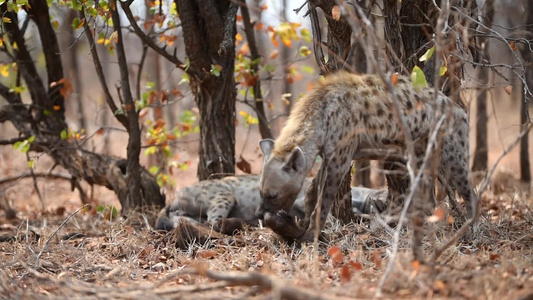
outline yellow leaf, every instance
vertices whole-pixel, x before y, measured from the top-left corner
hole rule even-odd
[[[236,39],[236,41],[242,41],[243,39],[242,35],[239,33],[237,33],[235,37]]]
[[[7,17],[2,17],[2,22],[7,23],[11,23],[11,19]]]
[[[4,77],[8,77],[9,75],[9,65],[6,65],[0,64],[0,74]]]

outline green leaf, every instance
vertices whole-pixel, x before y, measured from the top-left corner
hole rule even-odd
[[[445,66],[441,66],[439,69],[439,76],[441,76],[445,75],[445,74],[447,71],[447,67]]]
[[[155,146],[152,146],[148,147],[145,151],[145,155],[147,156],[152,155],[158,152],[158,148]]]
[[[302,57],[306,57],[310,55],[312,53],[310,49],[308,48],[310,47],[305,46],[301,46],[299,49],[299,53]]]
[[[149,89],[154,89],[155,87],[155,83],[153,82],[148,82],[150,81],[146,82],[146,87]]]
[[[313,67],[305,65],[304,65],[300,67],[301,71],[302,71],[309,74],[313,74],[315,73],[315,69]]]
[[[157,174],[159,171],[159,167],[155,166],[153,166],[149,168],[149,172],[153,175]]]
[[[186,83],[190,83],[190,78],[188,74],[186,73],[185,72],[182,76],[182,78],[178,84]]]
[[[33,136],[31,136],[28,138],[28,142],[31,143],[35,140],[35,136],[31,135]]]
[[[76,17],[75,17],[72,22],[72,26],[74,30],[78,29],[80,23],[80,19]]]
[[[19,149],[22,143],[22,141],[18,141],[14,143],[12,147],[14,148],[12,149]]]
[[[434,50],[435,50],[435,46],[433,46],[424,53],[419,59],[420,62],[423,62],[429,60],[433,54]]]
[[[222,68],[220,65],[216,64],[217,65],[211,65],[211,68],[210,73],[215,76],[218,77],[219,77],[221,72]]]
[[[29,151],[30,145],[27,141],[24,141],[22,144],[21,152],[23,153],[27,153]]]
[[[33,169],[35,166],[35,161],[31,159],[27,161],[28,165],[28,168]]]
[[[61,139],[63,140],[67,139],[68,135],[68,134],[67,130],[62,130],[60,134]]]
[[[423,71],[420,67],[416,66],[414,66],[414,67],[411,74],[411,81],[416,91],[418,91],[422,88],[424,88],[427,86],[427,82]]]
[[[105,210],[105,206],[99,205],[96,209],[97,212],[103,212]]]
[[[310,31],[308,29],[304,28],[302,30],[301,28],[300,34],[303,40],[309,43],[312,41],[312,37]]]

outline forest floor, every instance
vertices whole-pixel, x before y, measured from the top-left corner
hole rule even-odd
[[[182,249],[176,247],[174,235],[151,230],[156,212],[135,215],[125,219],[114,217],[110,211],[97,211],[96,207],[78,211],[61,207],[43,212],[20,209],[16,219],[7,220],[2,213],[1,235],[13,237],[0,243],[0,297],[12,299],[66,298],[101,299],[243,299],[251,298],[314,299],[372,298],[376,296],[384,275],[388,275],[381,289],[383,299],[414,298],[443,299],[453,298],[474,299],[531,299],[533,295],[533,203],[530,197],[517,188],[518,184],[510,179],[512,175],[503,173],[494,177],[491,189],[483,194],[481,217],[474,230],[447,250],[434,262],[430,260],[433,251],[451,237],[454,229],[446,222],[435,222],[427,232],[423,247],[429,264],[413,262],[410,247],[411,229],[401,229],[399,238],[397,258],[388,272],[387,268],[394,250],[394,233],[387,230],[375,220],[342,226],[330,219],[325,232],[338,236],[328,243],[292,245],[280,240],[268,229],[249,228],[233,237],[217,236],[201,243],[191,243]]]

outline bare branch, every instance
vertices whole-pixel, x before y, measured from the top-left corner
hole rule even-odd
[[[90,51],[98,78],[103,89],[106,101],[109,107],[114,114],[115,118],[126,128],[128,128],[127,121],[125,114],[121,113],[119,109],[116,105],[112,96],[109,90],[103,70],[101,62],[96,48],[96,44],[90,28],[89,29],[88,21],[86,18],[84,9],[81,9],[79,15],[80,13],[80,19],[87,21],[83,23],[84,30],[88,41]]]
[[[180,69],[185,70],[185,65],[181,60],[177,58],[175,53],[172,55],[168,53],[165,49],[157,45],[139,26],[136,21],[130,8],[131,1],[127,2],[121,2],[121,6],[136,35],[140,38],[144,45],[146,45],[164,57],[169,61],[173,63],[176,67]],[[194,73],[190,69],[186,71],[189,73]]]
[[[259,77],[259,64],[252,63],[252,74],[257,77],[253,87],[254,91],[254,102],[255,106],[253,107],[258,117],[259,121],[259,128],[261,135],[263,139],[273,137],[267,122],[266,119],[266,115],[265,115],[263,98],[261,88],[261,81]],[[261,58],[258,48],[257,48],[253,25],[251,22],[250,15],[247,7],[245,1],[241,1],[241,12],[243,19],[244,28],[246,36],[250,50],[251,56],[251,60],[254,61]]]

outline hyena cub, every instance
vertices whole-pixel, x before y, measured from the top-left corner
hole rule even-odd
[[[160,211],[154,227],[159,230],[172,230],[185,221],[191,223],[199,223],[209,222],[214,225],[223,219],[234,218],[251,225],[258,225],[258,220],[255,214],[261,202],[259,191],[260,175],[243,175],[226,177],[222,179],[217,179],[201,181],[181,189],[176,192],[173,202]],[[352,187],[352,206],[354,213],[371,213],[383,211],[387,190]],[[304,218],[304,203],[305,193],[311,181],[308,177],[304,182],[303,187],[289,213],[293,217]]]
[[[322,229],[341,181],[349,168],[352,158],[358,157],[358,151],[362,149],[374,149],[381,150],[393,147],[405,148],[404,134],[394,113],[395,104],[390,93],[380,78],[374,75],[358,75],[340,72],[329,76],[294,105],[289,118],[276,141],[270,140],[261,140],[260,145],[265,161],[260,184],[260,193],[263,201],[257,213],[259,218],[263,218],[266,224],[279,234],[288,238],[303,240],[311,240],[315,231],[315,215],[320,211],[320,222],[318,230]],[[439,171],[448,180],[448,184],[458,192],[468,205],[467,208],[471,216],[477,206],[476,199],[472,186],[468,167],[469,131],[467,116],[463,109],[441,93],[435,95],[432,89],[427,88],[416,91],[408,78],[399,77],[395,86],[395,90],[402,108],[400,112],[406,120],[407,128],[415,145],[423,147],[441,115],[449,112],[443,136],[440,156]],[[305,178],[315,162],[317,155],[321,156],[324,161],[306,196],[305,213],[307,228],[294,229],[299,227],[285,215],[300,192]],[[317,194],[320,174],[325,175],[322,205],[319,211],[317,205]]]

